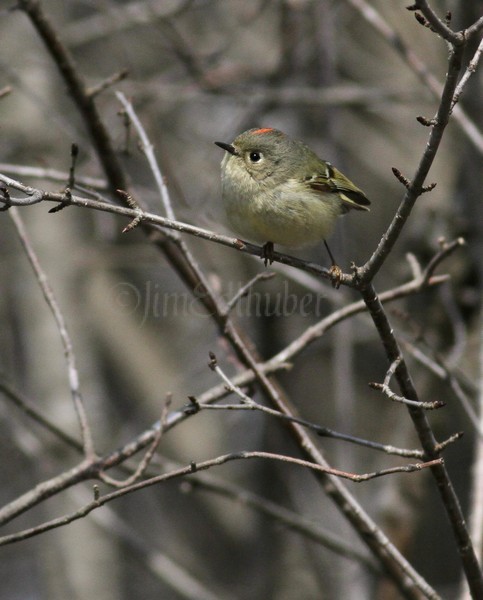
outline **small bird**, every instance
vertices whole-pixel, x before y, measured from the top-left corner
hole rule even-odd
[[[273,245],[278,244],[289,247],[299,247],[323,241],[326,245],[334,267],[335,262],[325,241],[332,231],[337,218],[352,209],[369,211],[370,202],[364,193],[330,163],[321,159],[304,143],[292,139],[282,132],[272,128],[255,128],[238,135],[232,144],[214,142],[226,152],[221,164],[222,198],[229,223],[235,232],[255,242],[264,243],[262,256],[265,260],[265,265],[273,260]]]

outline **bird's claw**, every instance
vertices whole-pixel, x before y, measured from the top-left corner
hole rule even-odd
[[[265,243],[262,247],[261,258],[264,260],[264,264],[266,268],[268,264],[272,265],[274,258],[274,246],[273,242],[269,242],[271,241]]]
[[[329,270],[329,274],[332,284],[335,289],[339,289],[343,272],[341,268],[337,265],[333,263]]]

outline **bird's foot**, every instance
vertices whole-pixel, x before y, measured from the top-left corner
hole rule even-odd
[[[271,241],[265,243],[262,247],[261,257],[264,261],[264,264],[266,268],[268,264],[272,264],[274,259],[274,246],[273,242],[269,242]]]
[[[337,265],[333,263],[329,270],[329,274],[330,278],[332,284],[335,289],[339,289],[343,272],[341,268]]]

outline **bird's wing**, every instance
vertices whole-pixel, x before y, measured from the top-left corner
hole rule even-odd
[[[326,169],[308,178],[307,182],[310,187],[316,191],[337,194],[343,203],[343,210],[346,212],[351,209],[362,210],[369,210],[370,202],[366,195],[338,170],[329,163],[326,163]]]

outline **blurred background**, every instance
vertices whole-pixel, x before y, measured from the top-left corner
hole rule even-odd
[[[238,133],[255,126],[276,127],[303,141],[343,171],[372,201],[371,212],[342,218],[329,245],[344,270],[368,260],[392,218],[405,190],[390,171],[395,166],[410,179],[424,150],[429,130],[416,121],[416,115],[432,118],[439,103],[397,50],[394,40],[401,39],[441,84],[446,72],[447,50],[443,41],[415,21],[403,2],[369,1],[395,36],[391,44],[363,16],[355,0],[134,0],[45,0],[42,4],[89,85],[94,86],[126,68],[129,76],[98,96],[98,105],[135,190],[153,212],[164,214],[155,182],[133,130],[127,135],[115,89],[122,90],[131,101],[154,146],[178,219],[221,233],[230,233],[221,210],[219,172],[222,152],[213,141],[231,142]],[[242,599],[399,598],[397,591],[358,562],[328,550],[213,489],[176,481],[131,495],[74,524],[0,550],[0,577],[5,598],[119,599],[238,598]],[[31,240],[56,294],[72,336],[85,398],[98,452],[107,452],[125,443],[158,420],[165,395],[172,392],[174,409],[220,382],[207,365],[212,350],[229,376],[242,369],[212,320],[140,230],[121,236],[126,220],[72,207],[51,216],[43,204],[21,210]],[[444,455],[465,511],[469,507],[475,438],[472,423],[445,379],[445,370],[456,375],[470,404],[477,397],[482,267],[482,147],[455,118],[449,125],[429,179],[438,187],[419,199],[404,232],[375,282],[379,292],[411,279],[410,252],[424,266],[442,242],[462,235],[468,242],[439,269],[452,275],[448,283],[388,308],[423,401],[444,400],[446,408],[429,415],[439,440],[464,430],[465,436]],[[75,175],[102,190],[104,177],[82,121],[46,49],[23,12],[1,8],[0,88],[13,88],[0,102],[0,172],[52,191],[65,187],[73,141],[81,149]],[[405,409],[368,388],[367,382],[385,379],[386,358],[367,316],[342,323],[306,348],[279,379],[304,418],[345,433],[403,447],[419,447]],[[38,410],[71,435],[78,436],[59,335],[6,212],[0,215],[0,375],[33,401]],[[424,577],[445,597],[455,597],[460,581],[460,564],[433,482],[427,473],[383,478],[349,489]],[[358,296],[298,271],[273,264],[274,278],[257,284],[237,306],[236,317],[265,360],[274,356],[308,327]],[[163,459],[184,464],[243,449],[298,454],[280,423],[254,412],[210,411],[193,417],[163,437],[159,451]],[[364,546],[322,492],[310,473],[283,465],[245,460],[209,472],[217,486],[237,485],[308,518],[364,553]],[[0,497],[3,505],[41,481],[75,465],[80,458],[0,396]],[[226,300],[263,268],[261,260],[185,235],[186,242],[214,287]],[[317,441],[333,467],[364,473],[402,463],[399,459],[334,440]],[[92,485],[85,483],[45,503],[5,528],[5,534],[69,512],[90,500]],[[483,1],[432,1],[438,15],[452,10],[452,27],[460,30],[482,16]],[[480,132],[483,126],[481,67],[467,86],[460,105]],[[294,254],[330,266],[323,245]],[[20,166],[45,170],[37,178],[18,170]],[[64,180],[46,169],[66,173]]]

